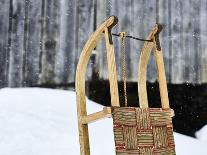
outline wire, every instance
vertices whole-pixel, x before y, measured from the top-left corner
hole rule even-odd
[[[143,41],[153,42],[153,40],[149,40],[136,37],[128,35],[125,35],[124,37],[136,40]],[[120,37],[120,34],[118,34],[112,33],[113,37],[114,36]]]

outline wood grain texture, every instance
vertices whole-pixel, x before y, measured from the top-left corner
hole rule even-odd
[[[147,38],[148,33],[149,31],[147,27],[150,27],[151,29],[151,23],[147,23],[146,24],[145,17],[146,19],[147,10],[144,9],[147,8],[148,8],[148,6],[144,6],[145,3],[147,3],[143,0],[138,0],[140,1],[133,0],[132,3],[132,22],[131,20],[133,27],[132,32],[129,32],[134,36],[138,36],[142,38]],[[133,79],[137,79],[138,72],[137,67],[137,66],[139,59],[138,59],[141,53],[141,49],[143,45],[143,42],[140,42],[135,40],[131,40],[132,45],[131,49],[132,51],[130,52],[131,56],[129,57],[131,57],[133,61],[129,62],[132,64],[133,62],[133,73],[130,74],[133,74]],[[155,14],[150,12],[150,16],[152,17],[152,20],[156,20],[155,19]],[[153,3],[152,0],[149,4],[149,8],[150,8]],[[149,21],[150,22],[151,22],[151,20]],[[137,20],[134,20],[135,19]]]
[[[8,77],[9,53],[9,42],[10,34],[9,29],[11,25],[10,24],[10,20],[9,16],[10,14],[10,10],[12,6],[10,6],[10,1],[6,0],[1,0],[0,3],[1,8],[0,11],[0,73],[0,88],[8,86]]]
[[[205,83],[206,80],[207,82],[207,51],[206,53],[207,49],[207,44],[206,46],[207,38],[207,27],[206,29],[207,19],[207,0],[203,5],[201,2],[200,11],[200,15],[201,15],[200,19],[199,23],[200,21],[200,31],[201,41],[200,39],[201,47],[200,53],[201,59],[201,69],[200,67],[201,73],[201,78],[200,83]],[[206,24],[204,24],[205,22]]]
[[[24,21],[25,13],[25,1],[18,1],[14,0],[10,5],[12,5],[12,9],[13,7],[11,14],[12,18],[11,33],[11,37],[9,63],[9,87],[18,87],[22,86],[24,81],[23,76],[23,58],[25,53],[24,48],[24,29],[25,19]]]
[[[159,85],[160,94],[161,104],[163,109],[168,109],[169,107],[169,102],[168,93],[166,79],[165,71],[164,62],[163,58],[162,49],[160,50],[156,48],[157,44],[156,45],[156,40],[155,43],[154,47],[155,53],[154,52],[156,62],[158,79]]]
[[[75,82],[76,90],[77,109],[78,117],[79,135],[80,147],[80,151],[81,155],[89,155],[90,153],[89,141],[88,130],[88,125],[81,122],[82,117],[88,116],[87,115],[86,105],[85,92],[85,78],[87,66],[90,57],[93,49],[95,48],[98,42],[103,36],[103,32],[104,32],[106,41],[107,50],[110,60],[108,60],[110,70],[112,66],[112,69],[110,73],[109,72],[109,76],[110,84],[114,87],[111,87],[111,102],[115,104],[115,105],[119,105],[118,98],[118,94],[117,81],[113,81],[116,79],[116,70],[114,62],[113,51],[113,44],[109,39],[110,36],[109,27],[113,27],[116,23],[116,18],[113,16],[107,20],[100,25],[95,32],[94,32],[86,43],[81,53],[78,63],[76,71],[76,84]]]
[[[107,60],[106,51],[105,41],[106,40],[102,39],[100,40],[100,44],[98,44],[96,48],[97,62],[98,70],[98,74],[100,78],[108,78],[108,74],[107,69],[108,69],[107,64]],[[102,23],[102,21],[108,17],[109,10],[111,10],[110,6],[108,4],[108,0],[101,1],[97,0],[96,18],[96,23],[94,24],[95,28]],[[115,53],[115,57],[117,61],[117,55],[116,57],[117,52],[116,42],[116,38],[113,38],[115,49],[114,47]],[[114,31],[118,25],[117,26],[113,28],[113,33]],[[110,1],[113,3],[114,3],[114,1]],[[113,15],[115,15],[114,13]],[[118,66],[117,68],[119,68]]]
[[[143,25],[141,24],[142,27],[144,27],[144,34],[143,38],[146,38],[148,36],[149,32],[154,24],[156,23],[156,2],[158,1],[152,1],[148,2],[144,0],[143,1],[142,10],[144,13],[142,20],[140,23],[143,23]],[[147,71],[147,77],[148,81],[153,82],[155,82],[157,80],[156,69],[155,60],[154,62],[153,54],[149,59],[149,63]],[[141,42],[141,45],[139,49],[139,51],[140,53],[143,46],[143,42]],[[139,34],[143,34],[143,31],[138,31],[140,32],[136,35],[139,36],[141,35]],[[138,5],[138,1],[136,5],[135,3],[135,6]],[[139,24],[138,22],[137,26]]]
[[[120,8],[122,9],[117,13],[117,16],[119,20],[118,31],[121,32],[125,32],[125,35],[130,35],[133,29],[132,20],[132,7],[133,9],[132,1],[130,0],[129,1],[119,0],[118,3],[113,6],[114,8],[112,9],[115,9],[115,7]],[[133,67],[132,63],[136,65],[136,61],[134,61],[131,59],[136,57],[131,57],[131,53],[135,53],[138,51],[132,51],[131,48],[131,43],[132,43],[130,39],[125,38],[125,53],[126,53],[125,57],[126,73],[126,79],[128,80],[132,79],[130,74],[133,73]],[[119,42],[115,42],[119,44],[115,45],[120,47],[116,50],[117,56],[116,54],[117,60],[117,64],[118,66],[122,66],[121,46],[121,39],[119,38],[117,38]],[[122,67],[118,70],[119,79],[121,80],[122,78]]]
[[[39,75],[40,69],[39,65],[40,61],[39,56],[40,58],[40,54],[41,30],[41,14],[42,2],[41,0],[31,1],[27,0],[25,6],[25,20],[24,39],[24,48],[25,52],[24,59],[24,84],[22,85],[26,86],[37,85],[39,81]]]
[[[172,34],[171,27],[171,2],[169,1],[163,0],[159,0],[157,6],[158,4],[157,17],[157,22],[163,24],[164,26],[162,33],[160,34],[160,38],[161,44],[163,51],[163,57],[165,66],[166,76],[167,81],[170,82],[171,80],[171,73],[172,55],[172,51],[171,32]]]
[[[204,52],[200,50],[202,49],[201,46],[201,34],[202,36],[201,25],[199,24],[202,24],[200,20],[201,20],[202,14],[201,10],[200,12],[200,8],[203,4],[203,1],[201,0],[196,1],[198,2],[193,1],[194,11],[194,15],[195,17],[199,17],[200,18],[195,18],[193,19],[194,25],[194,32],[193,36],[194,42],[194,53],[195,51],[194,60],[194,65],[193,70],[195,71],[194,78],[194,83],[198,83],[199,84],[201,80],[202,68],[201,70],[202,66],[202,52]]]
[[[78,61],[78,57],[79,57],[82,50],[86,42],[90,35],[94,30],[93,26],[94,20],[94,5],[93,1],[89,0],[83,0],[85,1],[80,0],[75,2],[77,3],[77,9],[78,13],[76,15],[76,51],[75,49],[76,55],[76,65]],[[90,79],[92,74],[92,68],[93,66],[89,63],[86,75],[86,80]]]
[[[118,87],[117,76],[116,65],[114,53],[114,47],[113,43],[109,41],[109,38],[112,37],[110,33],[110,30],[106,27],[104,30],[106,44],[107,54],[108,73],[110,86],[111,101],[111,105],[114,106],[120,106],[119,99]]]
[[[90,33],[95,30],[97,26],[110,15],[115,15],[120,19],[120,24],[112,30],[116,33],[126,30],[126,34],[146,38],[148,33],[155,22],[159,22],[165,26],[160,37],[162,43],[167,82],[176,84],[181,83],[193,83],[198,84],[207,82],[207,47],[206,43],[207,39],[207,29],[206,25],[207,15],[206,2],[201,0],[195,1],[191,0],[181,1],[183,0],[171,1],[161,0],[157,1],[133,0],[105,0],[101,1],[97,0],[89,1],[64,0],[58,1],[51,0],[35,1],[27,0],[20,2],[16,0],[1,1],[0,22],[0,36],[1,34],[0,49],[0,69],[2,73],[0,76],[0,87],[15,87],[30,86],[40,84],[63,84],[75,81],[75,68],[82,48]],[[127,81],[136,81],[137,77],[137,67],[138,59],[143,42],[126,39],[126,53]],[[107,58],[105,53],[99,51],[106,51],[104,40],[96,48],[96,61],[89,63],[87,75],[87,80],[90,80],[95,65],[98,68],[97,73],[99,79],[108,79],[107,64]],[[115,57],[117,65],[118,79],[121,82],[121,64],[120,39],[113,36],[114,44]],[[156,68],[153,57],[150,57],[147,78],[148,81],[153,82],[157,80],[156,75]]]
[[[150,33],[147,38],[149,40],[153,40],[153,42],[149,42],[145,41],[145,43],[140,55],[138,69],[138,87],[139,103],[141,108],[147,108],[148,106],[148,100],[146,86],[146,81],[147,67],[151,51],[154,46],[154,53],[157,69],[157,73],[159,85],[160,95],[161,100],[162,108],[167,109],[169,108],[169,103],[167,87],[166,80],[164,64],[163,56],[162,52],[162,48],[160,47],[159,36],[155,34],[159,32],[157,23],[152,29]]]
[[[205,81],[201,80],[206,78],[206,51],[206,47],[205,43],[206,39],[205,35],[206,31],[206,27],[204,27],[206,19],[206,2],[202,1],[196,1],[188,0],[184,2],[180,0],[176,1],[166,1],[162,0],[150,2],[139,0],[138,1],[130,0],[126,2],[121,0],[115,0],[111,1],[100,1],[97,6],[104,9],[97,13],[98,20],[103,19],[108,14],[115,14],[119,19],[121,23],[114,32],[126,31],[127,33],[130,29],[130,33],[135,36],[139,36],[145,38],[150,28],[155,22],[159,22],[164,25],[164,29],[161,38],[162,43],[164,60],[166,71],[166,78],[169,83],[182,83],[186,82],[191,83],[200,83]],[[133,52],[142,48],[142,43],[135,41],[129,41],[127,47],[128,53],[127,57],[128,73],[128,81],[135,81],[137,73],[136,68],[137,60],[133,59],[139,56],[139,52]],[[157,80],[156,75],[156,67],[153,65],[154,61],[152,57],[150,57],[147,78],[147,80],[153,82]],[[118,67],[120,61],[120,55],[119,40],[115,38],[115,50]],[[121,80],[121,67],[118,68],[118,80]],[[100,71],[105,68],[102,62],[99,69]],[[106,74],[100,74],[100,78],[106,78]],[[105,58],[100,57],[98,61],[103,62]]]
[[[139,103],[141,108],[147,108],[148,106],[148,100],[146,87],[147,73],[147,67],[151,52],[152,49],[154,45],[153,42],[147,42],[147,41],[145,42],[140,55],[138,67],[138,89]],[[153,39],[155,34],[158,30],[158,27],[156,26],[154,27],[153,27],[147,38],[149,40]]]
[[[172,63],[170,64],[171,74],[171,79],[172,81],[176,81],[176,83],[180,83],[184,78],[186,74],[188,77],[187,68],[188,70],[190,66],[187,67],[187,65],[185,68],[185,60],[189,61],[188,58],[188,54],[189,46],[182,46],[186,43],[183,42],[186,41],[188,42],[189,41],[187,40],[191,38],[189,36],[185,36],[189,33],[183,33],[184,28],[185,29],[188,31],[183,23],[184,23],[183,18],[183,4],[185,4],[181,1],[171,1],[171,9],[171,26],[169,27],[171,30],[171,54],[170,52],[171,57],[171,61]],[[173,10],[178,10],[176,11],[172,11]],[[186,63],[190,63],[188,62],[186,62]],[[188,79],[187,76],[186,79]]]
[[[42,54],[41,67],[42,65],[41,72],[41,80],[40,78],[41,83],[43,83],[50,84],[55,83],[55,60],[56,54],[58,50],[60,45],[59,44],[60,24],[60,1],[52,0],[48,0],[50,1],[45,0],[44,3],[44,7],[42,11],[44,11],[44,20],[43,27],[42,50]]]
[[[112,112],[111,107],[104,107],[102,111],[96,112],[92,114],[86,115],[88,116],[82,117],[81,121],[82,123],[83,124],[87,124],[97,121],[106,117],[110,117]]]
[[[75,71],[77,58],[78,54],[81,51],[76,51],[76,40],[79,36],[76,36],[76,12],[78,8],[77,7],[77,2],[74,0],[69,0],[71,1],[66,0],[62,0],[61,2],[60,11],[60,37],[59,35],[60,44],[59,49],[55,52],[57,53],[55,59],[55,82],[58,83],[63,83],[74,82],[75,76]]]
[[[116,33],[123,31],[125,31],[127,35],[139,36],[140,37],[145,38],[151,27],[156,21],[156,13],[155,2],[150,2],[148,3],[144,1],[140,0],[137,1],[133,0],[126,1],[122,0],[115,0],[111,1],[102,1],[98,2],[97,7],[102,8],[101,12],[97,12],[98,21],[108,15],[117,15],[120,24],[112,31]],[[127,81],[136,81],[137,75],[137,69],[138,59],[143,42],[141,42],[129,39],[125,39],[126,54]],[[121,81],[121,60],[120,39],[114,36],[115,56],[116,60],[118,68],[117,67],[118,73],[118,80]],[[106,59],[100,56],[99,61],[101,65],[99,65],[99,71],[101,72],[100,77],[105,78],[108,76],[104,72],[106,64],[103,63]],[[151,82],[156,80],[156,76],[152,75],[154,74],[156,66],[150,65],[150,71],[152,71],[148,73],[148,78]],[[155,62],[153,59],[150,59],[150,64]],[[103,50],[103,47],[96,49],[99,50]],[[106,13],[101,13],[104,12]]]

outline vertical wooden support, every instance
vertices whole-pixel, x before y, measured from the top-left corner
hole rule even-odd
[[[147,66],[149,59],[151,51],[153,47],[153,42],[151,42],[145,41],[142,51],[141,50],[140,58],[138,66],[138,94],[139,98],[140,108],[147,108],[148,106],[148,100],[146,86],[147,68]],[[152,40],[155,34],[158,30],[158,28],[159,27],[155,26],[150,33],[147,38],[147,40]]]
[[[120,106],[119,101],[118,88],[117,79],[116,68],[115,59],[114,50],[114,46],[111,40],[111,36],[108,35],[111,35],[108,29],[109,28],[105,28],[104,34],[105,32],[105,37],[107,53],[107,58],[108,70],[110,86],[111,101],[111,105],[114,106]]]
[[[154,41],[152,42],[145,42],[144,46],[141,53],[140,58],[138,69],[138,91],[140,107],[143,108],[148,108],[148,102],[146,86],[146,82],[147,66],[152,48],[154,47],[155,51],[154,53],[157,67],[158,77],[160,91],[160,95],[162,107],[164,109],[168,109],[169,107],[169,103],[167,87],[165,72],[163,58],[163,56],[159,40],[159,35],[158,35],[161,30],[161,26],[160,28],[159,25],[155,25],[151,32],[147,38],[147,39],[152,40]]]
[[[158,77],[159,86],[161,102],[163,110],[164,109],[170,108],[169,107],[169,102],[167,86],[166,79],[165,70],[164,66],[163,55],[158,36],[157,35],[154,39],[154,44],[155,54],[154,52],[157,67]]]
[[[75,82],[76,88],[77,112],[78,116],[79,137],[80,145],[80,154],[83,155],[90,155],[89,138],[88,129],[88,125],[82,121],[87,115],[86,103],[85,94],[85,77],[87,65],[92,51],[96,46],[101,37],[103,37],[103,33],[104,31],[105,35],[107,50],[107,55],[109,71],[109,76],[111,92],[111,99],[112,105],[114,105],[118,106],[119,104],[119,100],[118,91],[116,70],[114,53],[114,47],[111,38],[110,30],[118,21],[116,17],[115,16],[111,16],[111,17],[101,24],[86,43],[81,53],[77,67],[76,74],[76,84]]]

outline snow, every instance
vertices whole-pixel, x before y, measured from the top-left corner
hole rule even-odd
[[[75,92],[59,90],[38,88],[5,88],[0,90],[0,155],[79,155],[79,144],[78,137],[77,118],[76,109]],[[115,155],[114,148],[112,125],[112,119],[107,118],[89,125],[91,149],[91,155]],[[197,154],[202,155],[207,155],[207,142],[201,141],[202,137],[206,137],[207,132],[205,128],[205,132],[200,133],[197,139],[176,133],[174,133],[176,146],[177,155],[193,155]],[[91,113],[102,109],[103,107],[87,99],[87,103],[88,111]]]
[[[198,139],[205,142],[206,144],[207,142],[207,125],[205,125],[205,126],[200,129],[200,130],[195,133],[195,134],[197,138]]]

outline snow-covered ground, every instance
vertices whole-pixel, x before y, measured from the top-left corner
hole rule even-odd
[[[35,88],[25,88],[13,89],[5,88],[0,90],[0,155],[79,155],[79,147],[78,134],[76,110],[75,92],[59,90]],[[112,125],[112,119],[107,118],[89,125],[91,149],[91,155],[115,155],[114,148]],[[187,136],[176,133],[174,133],[176,146],[177,155],[207,155],[207,126],[197,133],[196,134],[199,139],[192,138]],[[103,107],[91,101],[87,100],[88,112],[94,112],[102,109]]]

